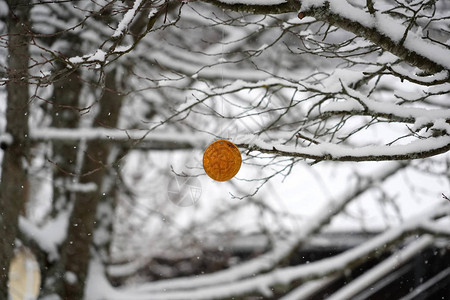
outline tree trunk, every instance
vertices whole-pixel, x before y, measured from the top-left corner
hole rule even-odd
[[[73,210],[70,218],[68,232],[66,240],[62,248],[62,261],[65,281],[63,291],[59,294],[65,299],[82,299],[84,290],[91,253],[90,253],[96,221],[96,215],[97,209],[102,197],[102,185],[107,172],[107,160],[110,153],[111,144],[95,140],[88,143],[84,160],[80,182],[81,184],[91,183],[95,183],[98,187],[95,192],[77,193],[75,199]],[[107,73],[105,91],[100,100],[100,105],[99,112],[94,122],[94,126],[104,127],[108,128],[116,126],[122,101],[122,96],[115,92],[116,88],[115,79],[115,70]]]
[[[77,154],[79,150],[78,143],[55,140],[52,143],[53,179],[53,195],[51,216],[55,218],[60,214],[69,210],[69,205],[74,198],[74,193],[66,185],[75,182],[76,164]],[[53,83],[53,94],[51,98],[51,103],[48,110],[52,117],[51,128],[78,128],[80,116],[80,112],[78,111],[80,94],[83,86],[81,78],[81,70],[78,69],[64,77]],[[41,294],[53,294],[62,288],[61,271],[61,267],[60,262],[47,262],[46,268],[43,278],[46,282],[43,287]],[[77,45],[81,44],[76,36],[70,36],[65,39],[74,46],[63,55],[69,57],[81,55]],[[65,67],[60,65],[56,72]]]
[[[13,142],[5,148],[2,164],[2,171],[0,187],[0,279],[0,299],[7,299],[7,288],[9,264],[13,255],[18,228],[18,218],[27,198],[26,190],[27,178],[25,162],[28,156],[28,103],[29,99],[28,82],[29,44],[30,39],[29,22],[29,5],[18,5],[20,1],[7,1],[9,12],[7,16],[8,40],[8,51],[7,68],[8,79],[6,87],[7,93],[7,105],[6,116],[7,122],[6,131],[12,136]]]
[[[52,117],[52,122],[51,127],[56,128],[77,128],[79,123],[80,113],[77,109],[79,105],[79,99],[82,87],[82,82],[80,78],[80,70],[77,70],[67,76],[62,78],[53,84],[54,88],[52,99],[52,103],[50,109]],[[65,186],[75,180],[74,174],[76,173],[76,161],[78,150],[77,144],[69,143],[62,141],[52,141],[52,157],[53,161],[58,167],[54,167],[53,178],[53,198],[52,215],[55,216],[62,210],[66,209],[70,199],[70,193]],[[71,51],[68,57],[80,55],[80,51]]]

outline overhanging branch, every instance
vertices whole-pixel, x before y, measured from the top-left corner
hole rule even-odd
[[[379,46],[383,49],[395,55],[404,61],[411,65],[430,73],[437,73],[447,68],[426,57],[410,49],[388,37],[377,29],[377,27],[368,27],[356,21],[351,20],[331,11],[327,5],[321,7],[315,8],[305,12],[305,15],[309,15],[319,20],[338,27],[355,34],[368,40]],[[368,13],[366,17],[370,18],[371,17]],[[362,9],[360,13],[364,13]]]
[[[405,43],[400,43],[389,37],[375,26],[367,26],[356,20],[352,20],[330,9],[330,4],[331,0],[325,2],[320,6],[314,6],[301,12],[305,16],[311,16],[319,20],[338,27],[355,34],[368,40],[379,46],[384,50],[390,52],[409,64],[430,73],[435,73],[450,69],[445,65],[443,65],[430,58],[423,55],[405,46]],[[251,13],[256,14],[277,14],[297,12],[301,9],[302,1],[288,1],[267,5],[254,5],[251,0],[247,5],[245,0],[239,2],[231,3],[222,0],[202,0],[205,2],[213,4],[221,8],[234,11]],[[374,18],[373,15],[361,9],[360,14],[366,14],[368,18]],[[434,43],[429,45],[437,46]]]
[[[260,141],[246,143],[245,138],[241,141],[237,141],[237,146],[254,151],[258,151],[262,153],[273,154],[278,156],[299,157],[316,161],[352,161],[356,162],[369,161],[395,161],[421,159],[444,153],[450,150],[450,136],[444,136],[436,138],[431,138],[423,140],[417,140],[406,145],[382,146],[350,147],[336,144],[326,143],[304,147],[296,147],[281,145],[278,146]]]

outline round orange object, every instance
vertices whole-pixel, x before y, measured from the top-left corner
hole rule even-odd
[[[204,153],[203,158],[203,166],[205,171],[208,176],[217,181],[226,181],[230,179],[236,175],[240,168],[242,161],[240,152],[238,148],[232,142],[225,140],[217,140],[208,146]]]

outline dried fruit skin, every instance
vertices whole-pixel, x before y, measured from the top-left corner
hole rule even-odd
[[[226,181],[230,179],[236,175],[240,168],[242,161],[240,152],[238,148],[232,143],[226,140],[217,140],[208,146],[204,153],[203,160],[203,165],[204,169],[208,176],[217,181]]]

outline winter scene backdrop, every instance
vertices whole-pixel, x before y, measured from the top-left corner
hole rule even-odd
[[[0,0],[0,299],[162,299],[367,299],[394,283],[391,299],[450,299],[450,95],[450,1],[443,0],[81,0]],[[237,145],[243,162],[237,175],[221,183],[204,174],[203,153],[211,143],[222,138]],[[407,273],[414,260],[415,281],[394,281]]]

